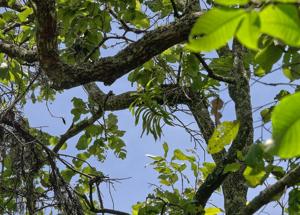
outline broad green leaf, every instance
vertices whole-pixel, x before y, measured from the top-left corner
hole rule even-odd
[[[220,124],[216,127],[214,132],[212,136],[209,141],[208,146],[208,151],[210,154],[214,154],[219,152],[224,149],[224,147],[232,142],[235,138],[238,132],[239,128],[239,122],[235,121],[231,122],[232,121],[224,121],[224,122]]]
[[[300,156],[300,113],[299,109],[300,105],[300,93],[296,93],[286,97],[281,100],[279,104],[275,107],[271,117],[272,121],[273,135],[274,142],[273,149],[273,153],[274,153],[282,158],[291,158],[295,157]]]
[[[288,206],[289,205],[288,209],[289,215],[296,215],[300,214],[300,192],[299,188],[296,188],[289,192]]]
[[[236,5],[244,5],[248,3],[249,3],[250,0],[214,0],[214,2],[218,4],[227,6]]]
[[[300,46],[300,25],[299,12],[296,6],[287,4],[280,4],[276,5],[270,5],[268,6],[260,12],[261,28],[262,32],[279,39],[289,45],[294,46]]]
[[[250,187],[256,187],[256,186],[261,184],[262,183],[264,178],[265,178],[266,172],[263,170],[261,170],[249,167],[250,166],[247,166],[243,174],[244,177],[246,181]]]
[[[180,172],[181,172],[186,169],[187,165],[184,163],[180,164],[172,162],[169,164],[176,170]]]
[[[139,215],[139,212],[140,208],[144,207],[143,206],[143,204],[142,203],[138,203],[132,206],[132,215]]]
[[[260,29],[260,23],[259,16],[257,11],[252,11],[248,13],[247,14],[241,23],[241,24],[238,31],[237,32],[236,36],[240,42],[244,44],[247,47],[251,49],[257,50],[258,48],[258,41],[261,35]]]
[[[140,12],[136,11],[135,19],[131,20],[130,22],[132,23],[139,28],[148,28],[150,25],[150,21],[145,14],[144,14]]]
[[[76,172],[70,169],[65,169],[67,170],[63,170],[61,173],[62,177],[63,175],[64,180],[67,180],[65,181],[70,182],[72,178],[76,173]]]
[[[284,55],[283,59],[283,63],[284,63],[282,67],[283,69],[283,73],[286,77],[290,79],[290,81],[296,80],[300,78],[300,63],[299,65],[300,59],[300,54],[296,51],[292,49],[289,49]]]
[[[267,109],[263,109],[260,113],[263,123],[265,124],[269,122],[270,122],[271,118],[271,110],[272,112],[271,108],[265,108]]]
[[[33,9],[28,7],[27,8],[18,14],[19,20],[22,22],[26,21],[26,19],[27,19],[29,15],[33,13]]]
[[[239,163],[230,163],[232,164],[227,164],[224,169],[224,173],[233,172],[235,172],[239,170],[241,166],[241,164]]]
[[[263,75],[271,71],[272,68],[275,63],[280,59],[283,52],[283,50],[277,45],[275,45],[273,41],[270,41],[263,49],[259,50],[255,56],[255,63],[259,64],[260,68],[259,69],[263,71],[260,71]]]
[[[82,135],[79,139],[77,145],[76,143],[76,148],[79,150],[83,150],[87,149],[90,142],[91,142],[91,138],[87,137],[86,135]]]
[[[234,35],[241,20],[245,17],[246,11],[242,9],[235,9],[213,8],[200,17],[199,18],[193,27],[189,37],[189,43],[187,44],[187,48],[194,52],[207,51],[211,51],[219,48],[225,45]]]
[[[251,146],[245,158],[245,163],[249,166],[253,168],[259,169],[263,169],[264,168],[263,153],[263,149],[261,145],[261,144],[257,143],[259,144],[255,144],[251,145]]]
[[[219,208],[205,208],[205,215],[216,215],[222,212],[223,211]]]
[[[216,164],[214,163],[204,162],[203,165],[204,166],[200,168],[200,170],[203,176],[203,179],[206,179],[209,174],[211,174],[216,166]]]

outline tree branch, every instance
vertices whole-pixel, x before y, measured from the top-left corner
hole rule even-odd
[[[274,184],[268,187],[264,190],[260,192],[258,196],[257,196],[249,203],[247,205],[244,210],[242,214],[245,215],[249,215],[253,214],[257,211],[263,206],[267,204],[272,201],[273,201],[273,197],[280,193],[286,189],[300,182],[300,166],[298,166],[283,177]]]
[[[29,63],[32,63],[38,60],[38,56],[36,51],[32,50],[29,50],[17,45],[0,41],[0,52],[7,54],[10,57],[14,58],[18,58],[25,61]]]
[[[110,85],[119,78],[141,65],[160,53],[176,44],[186,41],[188,37],[191,28],[201,13],[190,14],[175,22],[165,26],[160,27],[147,33],[139,40],[129,45],[114,56],[102,58],[94,63],[86,63],[79,65],[69,65],[61,61],[58,55],[57,32],[57,26],[55,0],[46,0],[42,1],[34,0],[37,9],[36,12],[36,19],[38,24],[37,35],[37,43],[39,55],[39,61],[43,70],[52,81],[54,89],[66,89],[85,84],[94,81],[100,81],[107,85]]]
[[[66,141],[79,133],[92,124],[101,117],[104,111],[116,111],[121,110],[128,109],[131,103],[135,101],[138,97],[138,92],[132,91],[126,92],[118,95],[106,94],[101,91],[95,83],[89,83],[84,86],[88,92],[91,99],[99,106],[97,112],[93,113],[91,117],[80,122],[76,124],[72,124],[70,128],[65,133],[61,135],[59,141],[55,147],[53,148],[53,152],[57,153]],[[176,85],[167,85],[162,87],[165,89],[162,91],[162,95],[154,99],[160,104],[172,105],[181,104],[186,104],[191,99],[185,94],[189,94],[189,90],[187,89],[184,91]]]

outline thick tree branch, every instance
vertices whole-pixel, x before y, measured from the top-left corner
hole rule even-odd
[[[0,42],[0,52],[7,54],[10,57],[14,58],[18,58],[25,61],[29,63],[32,63],[38,60],[38,56],[36,51],[32,50],[28,50],[20,46],[18,46],[14,44],[8,43],[1,41]]]
[[[198,189],[195,196],[196,205],[204,207],[212,194],[217,188],[223,184],[225,199],[226,212],[233,214],[241,209],[245,204],[245,197],[247,188],[244,184],[243,176],[241,174],[242,170],[237,173],[229,174],[224,174],[223,172],[226,165],[231,163],[236,162],[236,153],[239,151],[247,152],[247,148],[253,141],[253,129],[252,108],[251,104],[249,80],[248,74],[245,70],[243,64],[242,46],[235,41],[234,44],[234,62],[232,74],[236,84],[230,84],[229,89],[230,95],[235,103],[235,107],[237,118],[240,124],[240,128],[237,137],[228,151],[227,155],[223,157],[222,161],[218,163],[212,174],[209,175],[204,183]],[[233,197],[233,190],[239,194]]]
[[[100,81],[107,85],[111,85],[116,80],[160,53],[176,44],[186,41],[188,37],[191,28],[201,13],[190,14],[171,24],[158,28],[147,33],[139,40],[129,45],[113,57],[102,58],[94,63],[86,63],[79,65],[69,65],[63,62],[59,59],[57,47],[57,26],[55,0],[48,0],[42,1],[34,0],[36,7],[36,17],[38,25],[37,32],[37,43],[39,55],[39,61],[43,70],[53,82],[53,87],[56,89],[66,89],[85,84],[94,81]]]
[[[260,192],[260,194],[253,199],[245,208],[242,214],[245,215],[249,215],[253,214],[257,211],[263,206],[273,201],[273,197],[274,197],[286,189],[300,182],[300,166],[298,166],[283,177],[274,184],[268,187],[264,190]]]
[[[233,45],[233,69],[231,74],[235,81],[235,84],[228,87],[230,96],[234,102],[235,106],[236,117],[240,124],[239,131],[237,136],[230,147],[229,152],[232,156],[236,157],[237,152],[242,151],[245,155],[247,152],[249,147],[253,142],[253,126],[252,109],[250,89],[249,83],[250,77],[249,71],[246,70],[244,66],[244,48],[238,41],[234,40]],[[237,172],[235,172],[229,175],[225,180],[222,186],[224,195],[225,203],[225,209],[228,214],[233,214],[238,211],[242,211],[246,204],[247,198],[247,192],[248,188],[246,184],[243,176],[243,172],[244,168],[242,168]]]

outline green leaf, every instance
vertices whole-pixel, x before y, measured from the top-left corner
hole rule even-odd
[[[291,158],[295,157],[300,156],[300,141],[299,143],[300,137],[300,113],[299,109],[300,105],[300,93],[296,93],[286,97],[281,100],[279,104],[275,107],[271,118],[272,122],[273,134],[274,143],[272,152],[282,158]]]
[[[214,2],[218,4],[227,6],[238,5],[244,5],[250,2],[248,1],[250,0],[214,0]]]
[[[22,22],[26,21],[27,17],[31,14],[33,13],[33,9],[29,7],[27,7],[27,8],[18,14],[18,17],[21,22]]]
[[[192,156],[185,155],[180,149],[176,149],[175,151],[174,149],[174,154],[172,160],[176,159],[178,160],[182,160],[191,161],[191,162],[195,161],[195,158]]]
[[[296,6],[287,4],[280,4],[276,5],[270,5],[268,6],[260,12],[261,28],[262,32],[279,39],[289,45],[294,46],[300,46],[300,22],[298,10]]]
[[[221,212],[223,211],[219,208],[205,208],[205,215],[216,215],[220,213]]]
[[[168,144],[165,142],[163,145],[164,152],[164,156],[166,159],[169,149]]]
[[[76,147],[78,150],[83,150],[87,149],[90,142],[91,142],[91,138],[87,137],[86,135],[82,135],[79,139],[77,144]]]
[[[165,159],[163,157],[149,154],[146,154],[146,156],[156,161],[162,161]]]
[[[227,164],[224,169],[224,173],[233,172],[235,172],[239,170],[241,166],[241,164],[239,163],[230,163],[232,164]]]
[[[290,92],[286,90],[281,90],[274,98],[274,99],[279,101],[286,97],[286,96],[290,95]]]
[[[262,73],[262,76],[267,73],[270,72],[274,64],[280,59],[283,52],[282,48],[279,47],[281,46],[275,45],[273,41],[270,41],[264,48],[258,51],[254,58],[255,62],[256,63],[260,65],[259,69],[261,69],[260,73]]]
[[[224,147],[232,142],[235,138],[238,132],[239,128],[239,122],[235,121],[231,122],[232,121],[224,121],[224,122],[220,124],[216,127],[214,132],[212,136],[209,141],[208,146],[208,151],[210,154],[214,154],[219,152],[224,149]]]
[[[263,182],[264,176],[265,178],[266,172],[263,170],[261,170],[249,167],[250,166],[247,166],[243,174],[244,177],[246,181],[250,187],[255,187]]]
[[[269,122],[270,122],[271,118],[271,114],[272,110],[271,108],[265,108],[267,109],[263,109],[260,113],[260,114],[262,118],[263,123],[265,124]]]
[[[216,164],[214,163],[204,162],[203,165],[204,166],[200,168],[200,170],[203,176],[203,179],[206,179],[209,174],[211,174],[216,166]]]
[[[194,52],[207,51],[211,51],[219,48],[223,46],[233,37],[240,22],[245,16],[246,12],[242,9],[237,9],[213,8],[207,12],[198,19],[193,27],[189,37],[189,43],[187,44],[187,48]]]
[[[300,214],[300,192],[299,188],[297,188],[293,189],[293,190],[289,192],[289,196],[288,205],[289,205],[288,209],[289,215],[296,215]]]
[[[142,203],[138,203],[132,206],[132,215],[139,215],[139,211],[143,206],[143,204]]]
[[[264,168],[263,153],[263,149],[261,145],[262,144],[257,143],[252,145],[251,146],[245,158],[245,163],[249,166],[253,168],[259,169],[263,169]]]
[[[241,24],[238,31],[237,32],[236,36],[240,42],[244,44],[247,47],[251,49],[257,50],[258,48],[258,41],[261,35],[260,28],[260,23],[259,16],[257,11],[252,11],[248,13],[247,14],[241,23]]]
[[[180,164],[172,162],[169,164],[177,171],[181,172],[186,169],[187,165],[184,163]]]
[[[283,63],[284,63],[282,67],[283,69],[283,73],[286,77],[290,79],[290,81],[296,80],[300,78],[300,63],[299,65],[300,59],[300,54],[296,51],[292,49],[289,49],[284,55],[283,59]]]
[[[66,181],[69,182],[70,182],[72,178],[76,173],[76,172],[70,169],[65,169],[67,170],[63,170],[61,173],[61,174]]]

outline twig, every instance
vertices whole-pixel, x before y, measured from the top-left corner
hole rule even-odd
[[[208,74],[207,73],[208,77],[209,77],[216,80],[224,82],[229,84],[233,84],[235,83],[234,79],[230,78],[231,77],[226,77],[215,74],[213,71],[208,65],[205,61],[200,54],[196,53],[193,54],[196,56],[196,57],[200,62],[203,66],[205,70],[206,70]]]

